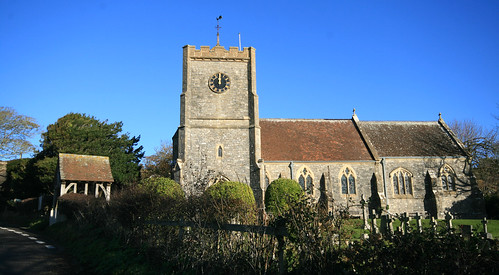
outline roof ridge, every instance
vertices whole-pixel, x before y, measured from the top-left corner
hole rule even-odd
[[[312,121],[324,122],[333,121],[349,121],[352,119],[316,119],[318,118],[313,119],[295,118],[260,118],[260,121]]]
[[[438,121],[360,121],[360,123],[386,123],[403,124],[433,124],[438,125]]]

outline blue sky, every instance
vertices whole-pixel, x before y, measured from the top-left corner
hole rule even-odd
[[[18,113],[34,117],[44,129],[69,112],[87,113],[101,120],[122,121],[126,132],[133,136],[140,136],[147,155],[153,154],[162,141],[170,141],[179,123],[179,99],[182,77],[182,46],[187,45],[216,45],[216,17],[222,14],[220,40],[223,47],[238,46],[238,32],[241,36],[242,46],[256,48],[257,89],[261,118],[351,118],[353,107],[361,120],[437,120],[439,111],[447,122],[455,120],[472,120],[489,129],[497,126],[499,110],[499,1],[470,1],[466,0],[416,1],[192,1],[38,1],[0,0],[0,106],[13,107]]]

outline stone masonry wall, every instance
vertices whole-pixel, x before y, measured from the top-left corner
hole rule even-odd
[[[471,183],[465,172],[465,158],[386,158],[385,163],[387,201],[380,202],[384,206],[388,203],[390,213],[401,214],[405,212],[414,213],[418,212],[422,214],[426,212],[443,219],[444,214],[449,211],[458,215],[469,215],[474,213],[478,216],[483,215],[483,206],[478,195],[473,195]],[[381,167],[377,167],[376,162],[334,162],[328,163],[320,162],[316,163],[310,162],[293,162],[293,178],[290,174],[290,162],[265,162],[265,174],[271,182],[279,177],[298,179],[300,169],[306,167],[313,173],[314,190],[312,194],[314,201],[318,201],[321,192],[319,183],[323,174],[325,175],[327,192],[330,200],[335,204],[348,205],[350,209],[350,213],[354,215],[360,215],[361,211],[359,203],[363,194],[366,199],[381,199],[376,197],[378,193],[383,195],[384,189]],[[395,194],[391,173],[400,167],[412,173],[412,194],[400,195]],[[356,178],[356,195],[346,195],[341,193],[341,173],[347,166],[354,171]],[[443,190],[439,172],[445,163],[454,169],[456,180],[456,191]],[[432,178],[428,187],[428,175]],[[433,203],[436,213],[431,212]]]
[[[320,180],[324,176],[326,191],[331,202],[337,205],[349,206],[351,214],[360,215],[361,211],[360,204],[361,197],[363,194],[366,200],[372,196],[371,180],[375,172],[375,168],[374,161],[368,161],[364,162],[293,162],[293,179],[297,181],[301,170],[305,167],[310,171],[313,176],[314,189],[312,195],[313,201],[318,202],[321,192]],[[291,178],[290,162],[265,162],[265,172],[270,182],[276,179],[280,176],[284,178]],[[356,182],[356,194],[342,194],[341,187],[341,175],[347,166],[355,174]]]

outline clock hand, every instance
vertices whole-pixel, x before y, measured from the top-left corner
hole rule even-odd
[[[218,78],[218,84],[221,85],[221,73],[219,73]]]

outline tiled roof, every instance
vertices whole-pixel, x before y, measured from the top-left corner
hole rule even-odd
[[[114,182],[108,157],[98,156],[67,154],[59,153],[59,168],[61,180],[85,181],[90,182]]]
[[[352,120],[348,119],[344,120],[294,119],[260,119],[261,135],[261,142],[262,158],[266,161],[336,161],[359,160],[371,160],[373,159]]]
[[[432,122],[416,122],[412,121],[408,122],[396,121],[360,121],[359,124],[364,134],[366,134],[380,157],[425,156],[464,156],[465,154],[456,143],[451,138],[444,128],[440,125],[438,121]]]

